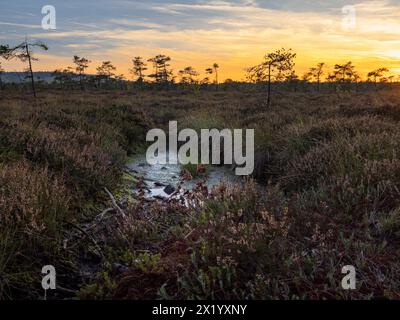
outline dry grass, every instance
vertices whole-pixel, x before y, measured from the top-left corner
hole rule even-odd
[[[259,92],[165,92],[132,93],[76,93],[65,95],[56,92],[43,94],[35,108],[26,98],[10,94],[0,98],[0,206],[1,210],[0,241],[5,249],[0,252],[0,278],[7,280],[0,290],[4,298],[25,296],[36,297],[33,272],[45,261],[59,259],[65,279],[74,274],[65,264],[79,265],[79,257],[94,252],[87,240],[65,254],[61,240],[72,236],[62,221],[67,220],[82,225],[99,213],[107,201],[103,189],[118,190],[122,182],[122,169],[128,152],[142,149],[147,127],[167,126],[168,120],[178,120],[180,128],[254,128],[256,132],[256,169],[254,177],[260,184],[249,181],[245,186],[227,187],[221,186],[211,191],[201,186],[191,195],[199,204],[191,209],[176,203],[148,203],[142,199],[133,199],[123,205],[128,217],[113,215],[90,230],[90,234],[102,251],[102,264],[96,279],[76,280],[80,298],[128,298],[283,299],[339,299],[400,298],[400,272],[398,248],[400,236],[400,93],[396,91],[332,94],[315,94],[293,93],[277,97],[271,109],[264,109],[264,94]],[[349,292],[340,289],[341,267],[348,264],[357,268],[358,290]],[[144,291],[140,279],[155,280]],[[115,264],[126,266],[123,272],[115,272]]]

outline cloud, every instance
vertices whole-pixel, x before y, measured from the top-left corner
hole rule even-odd
[[[162,29],[164,25],[156,23],[155,23],[148,21],[137,21],[126,19],[112,19],[108,20],[108,22],[114,25],[121,26],[138,28],[155,29]]]
[[[282,47],[292,47],[298,54],[297,69],[300,74],[313,64],[323,61],[331,65],[348,60],[354,61],[362,72],[366,72],[374,64],[388,64],[396,68],[396,53],[400,51],[400,12],[397,6],[390,1],[367,1],[352,3],[355,1],[282,1],[278,3],[283,7],[277,7],[273,1],[238,0],[234,1],[166,1],[160,2],[150,1],[140,5],[135,1],[114,1],[112,9],[117,11],[98,17],[89,16],[86,20],[77,16],[71,21],[60,21],[64,28],[53,33],[37,32],[30,36],[48,41],[52,49],[65,59],[73,54],[85,54],[94,61],[113,60],[126,71],[133,55],[151,56],[163,52],[172,56],[175,68],[180,68],[186,65],[193,65],[201,70],[211,63],[220,61],[222,77],[243,78],[244,68],[260,61],[266,52]],[[342,26],[343,15],[340,4],[353,3],[356,11],[356,23],[354,29],[346,30]],[[322,3],[327,10],[321,10]]]
[[[0,25],[4,26],[8,26],[21,28],[32,29],[41,29],[41,27],[40,25],[26,24],[17,23],[3,22],[0,21]]]

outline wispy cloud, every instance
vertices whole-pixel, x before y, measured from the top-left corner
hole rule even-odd
[[[40,26],[17,21],[14,25],[6,25],[16,33],[24,25],[32,29],[30,36],[48,41],[53,50],[51,54],[57,54],[68,64],[72,54],[86,54],[96,63],[102,59],[115,61],[118,66],[126,71],[133,55],[151,56],[162,52],[173,56],[175,69],[190,64],[201,70],[214,61],[223,61],[221,71],[225,77],[242,78],[244,68],[258,62],[265,52],[281,47],[292,47],[298,54],[297,71],[301,73],[312,64],[322,61],[332,64],[352,59],[364,73],[374,64],[383,64],[395,68],[399,66],[397,60],[400,53],[400,7],[393,1],[343,1],[339,0],[313,1],[284,0],[279,2],[266,0],[206,1],[173,0],[158,1],[150,0],[145,3],[137,1],[120,0],[114,1],[100,0],[99,13],[72,0],[76,8],[59,9],[59,31],[50,33],[39,30]],[[344,30],[342,26],[342,5],[353,4],[356,10],[356,24],[353,30]],[[44,67],[48,61],[44,56],[42,62]]]
[[[0,25],[5,26],[21,28],[30,29],[41,29],[41,27],[40,25],[26,24],[19,23],[3,22],[0,21]]]
[[[138,21],[126,19],[112,19],[108,20],[108,22],[114,25],[118,26],[129,27],[137,28],[156,29],[161,29],[164,27],[163,25],[158,23],[154,23],[150,21]]]

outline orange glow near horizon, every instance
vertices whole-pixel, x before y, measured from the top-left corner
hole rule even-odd
[[[204,22],[208,26],[189,29],[181,29],[173,27],[165,29],[154,23],[147,22],[145,29],[133,30],[128,27],[139,24],[133,20],[123,19],[117,21],[119,27],[112,29],[102,29],[98,31],[76,30],[63,30],[46,33],[34,33],[29,36],[48,42],[50,46],[49,52],[35,54],[40,60],[34,63],[34,71],[52,71],[72,65],[72,55],[84,56],[92,61],[87,72],[94,73],[102,61],[111,61],[117,68],[117,73],[125,75],[128,79],[132,78],[128,71],[133,57],[141,56],[147,59],[160,53],[168,55],[172,58],[171,65],[175,73],[187,66],[191,66],[201,73],[199,79],[206,76],[204,70],[216,62],[220,65],[220,79],[244,80],[246,68],[261,62],[265,53],[281,48],[292,48],[297,54],[295,71],[300,77],[310,68],[321,62],[326,62],[325,72],[331,71],[334,65],[352,61],[364,80],[368,72],[381,67],[390,68],[390,75],[400,76],[400,17],[400,10],[388,1],[365,1],[354,6],[356,14],[353,27],[347,28],[341,11],[336,12],[290,11],[266,9],[257,5],[256,1],[248,1],[245,6],[235,6],[223,1],[206,1],[202,4],[194,4],[190,5],[178,4],[163,7],[164,10],[177,11],[185,9],[196,10],[212,10],[226,14],[224,19],[204,18]],[[18,61],[2,62],[3,66],[9,71],[21,71],[25,66]],[[54,51],[51,46],[52,41],[63,41],[65,51],[59,49]],[[150,64],[147,73],[151,72]],[[111,42],[112,46],[106,46]]]

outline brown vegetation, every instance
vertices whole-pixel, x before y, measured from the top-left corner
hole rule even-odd
[[[58,270],[60,287],[65,289],[64,294],[55,298],[77,295],[81,298],[94,298],[259,299],[339,299],[400,298],[400,271],[398,250],[400,231],[400,130],[400,93],[394,90],[368,93],[313,94],[297,93],[277,95],[270,109],[261,108],[265,102],[265,93],[255,91],[183,92],[173,91],[145,92],[73,92],[67,95],[51,92],[40,95],[34,108],[27,97],[10,93],[0,97],[0,206],[2,219],[0,225],[0,291],[2,298],[38,298],[42,293],[38,286],[41,266],[51,261]],[[191,193],[195,206],[187,208],[178,201],[150,202],[127,194],[123,170],[127,154],[142,149],[148,127],[163,126],[177,118],[180,126],[198,129],[211,127],[254,128],[256,133],[257,165],[254,177],[259,183],[249,181],[241,186],[221,186],[209,191],[201,185]],[[348,264],[357,267],[358,291],[343,291],[340,287],[341,267]],[[114,193],[124,213],[116,210],[104,188]],[[83,270],[90,269],[89,276]]]

